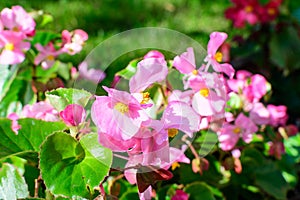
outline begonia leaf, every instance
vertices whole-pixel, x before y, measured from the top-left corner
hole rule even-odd
[[[41,147],[40,158],[40,166],[42,177],[47,188],[55,195],[61,195],[69,197],[79,196],[77,197],[91,198],[94,192],[94,188],[99,187],[100,183],[108,174],[112,161],[112,151],[101,146],[98,142],[98,134],[90,134],[83,136],[79,142],[69,135],[63,132],[56,132],[47,138]]]

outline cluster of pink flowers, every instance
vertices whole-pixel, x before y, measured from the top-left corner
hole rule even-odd
[[[284,153],[284,147],[282,143],[283,138],[278,130],[285,130],[286,134],[289,136],[297,133],[297,128],[292,125],[286,126],[288,117],[287,112],[287,107],[283,105],[278,106],[270,104],[266,106],[261,102],[262,98],[271,90],[270,85],[262,75],[256,74],[252,75],[249,71],[241,70],[236,72],[236,79],[229,79],[227,82],[229,93],[229,101],[236,102],[229,105],[230,112],[226,112],[226,123],[218,133],[221,148],[225,151],[231,150],[237,148],[236,145],[240,137],[242,138],[245,143],[251,143],[254,134],[260,130],[262,132],[268,126],[273,127],[277,132],[277,136],[274,138],[270,138],[270,154],[280,158],[282,153]]]
[[[252,25],[259,23],[266,23],[271,21],[275,19],[277,16],[279,12],[279,6],[281,5],[282,1],[283,0],[271,0],[266,4],[264,5],[260,4],[258,0],[231,0],[234,4],[234,6],[229,8],[225,11],[225,17],[228,19],[232,20],[235,27],[239,28],[244,27],[246,22]]]
[[[188,48],[186,52],[174,58],[173,67],[182,73],[185,91],[175,90],[169,88],[165,88],[167,76],[170,70],[175,70],[168,68],[167,63],[163,54],[157,51],[151,51],[145,55],[143,59],[138,63],[136,72],[129,82],[130,93],[112,88],[104,87],[109,96],[97,96],[93,104],[91,113],[93,121],[98,129],[99,137],[99,141],[102,145],[111,149],[115,152],[115,156],[118,156],[118,152],[127,153],[127,163],[125,167],[125,176],[130,183],[137,183],[139,190],[141,199],[148,199],[151,194],[151,184],[146,184],[140,181],[139,171],[148,166],[149,170],[159,168],[160,170],[154,170],[160,180],[165,180],[172,177],[164,171],[171,167],[175,163],[179,166],[178,162],[190,163],[190,160],[183,154],[187,147],[186,143],[176,147],[170,146],[169,139],[175,137],[180,132],[191,138],[200,130],[208,128],[210,122],[224,118],[224,110],[227,97],[224,75],[217,72],[221,72],[232,78],[234,74],[234,69],[230,64],[222,62],[222,53],[218,50],[227,37],[227,33],[215,32],[210,35],[210,40],[208,44],[208,53],[202,66],[197,70],[193,48]],[[154,83],[160,84],[164,99],[163,103],[154,102],[147,90]],[[160,119],[156,117],[155,113],[159,112],[163,107],[163,112]],[[210,66],[215,72],[208,72]]]
[[[26,55],[24,54],[32,47],[30,42],[35,35],[36,30],[35,29],[36,24],[32,16],[28,13],[20,6],[12,6],[11,10],[10,8],[5,8],[1,11],[0,16],[0,64],[17,64],[22,63],[25,59]],[[57,48],[51,40],[45,47],[40,44],[36,44],[35,47],[39,53],[34,60],[34,64],[37,65],[41,64],[44,69],[48,69],[50,67],[54,64],[55,59],[59,54],[66,53],[73,55],[81,51],[84,43],[88,38],[87,33],[79,29],[78,29],[71,32],[64,30],[61,38],[62,42]]]
[[[88,38],[88,37],[87,33],[82,30],[78,29],[75,30],[71,32],[65,30],[62,32],[61,37],[62,43],[58,44],[51,41],[45,46],[43,46],[39,44],[34,45],[39,52],[34,61],[35,66],[36,65],[41,65],[43,69],[47,69],[53,66],[54,63],[57,56],[63,53],[68,53],[69,55],[73,55],[80,52],[84,43]]]
[[[20,63],[24,61],[25,57],[24,51],[30,50],[30,42],[28,42],[29,38],[33,36],[35,32],[35,22],[31,16],[20,6],[14,6],[10,9],[5,7],[1,12],[0,17],[0,47],[1,51],[0,58],[0,64],[16,64]]]

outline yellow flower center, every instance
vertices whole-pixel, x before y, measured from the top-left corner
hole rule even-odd
[[[267,11],[269,15],[275,15],[276,11],[274,8],[269,8]]]
[[[10,43],[7,43],[4,48],[6,50],[13,51],[14,49],[14,44]]]
[[[52,55],[48,55],[47,57],[47,61],[48,60],[52,61],[56,58]]]
[[[180,164],[178,162],[174,162],[172,165],[171,169],[174,170],[178,167],[180,167]]]
[[[16,32],[19,32],[19,28],[17,27],[13,27],[13,29],[12,30]]]
[[[142,93],[143,98],[141,102],[139,103],[144,104],[145,104],[150,100],[150,96],[149,92],[146,92]]]
[[[208,88],[204,88],[200,90],[199,93],[204,97],[208,97],[209,93],[209,89]]]
[[[217,62],[222,62],[223,56],[221,52],[217,52],[214,57]]]
[[[178,130],[174,128],[170,128],[172,129],[168,129],[168,136],[172,138],[173,137],[174,137],[178,134]]]
[[[253,7],[249,5],[244,8],[245,12],[250,13],[253,11]]]
[[[197,75],[198,73],[198,71],[196,69],[192,71],[192,74]]]
[[[233,130],[234,133],[239,134],[241,132],[241,128],[237,127],[236,126]]]
[[[115,104],[114,108],[119,111],[119,112],[123,114],[128,112],[129,108],[127,107],[129,106],[123,103],[119,102]]]

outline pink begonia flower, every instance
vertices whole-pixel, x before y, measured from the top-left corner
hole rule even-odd
[[[18,123],[19,116],[15,113],[10,113],[7,117],[7,118],[12,120],[12,127],[11,127],[13,131],[17,134],[18,134],[18,131],[21,127]]]
[[[193,48],[192,47],[188,47],[190,48],[187,48],[187,52],[182,53],[180,56],[177,56],[174,58],[173,65],[177,70],[184,74],[188,74],[192,73],[197,74],[196,65]]]
[[[1,31],[0,34],[0,49],[2,49],[2,51],[0,57],[0,64],[16,64],[20,63],[24,61],[25,57],[24,51],[27,51],[30,47],[30,43],[28,42],[24,42],[24,36],[23,34],[19,32],[7,31]]]
[[[35,46],[36,48],[39,52],[39,54],[35,57],[34,62],[35,65],[39,65],[41,62],[41,65],[43,69],[47,69],[51,67],[52,67],[55,62],[55,58],[63,52],[55,49],[53,43],[49,42],[47,46],[45,46],[45,47],[40,44],[36,44]]]
[[[3,26],[13,31],[20,32],[21,32],[28,36],[33,36],[35,32],[35,26],[36,26],[35,22],[31,16],[20,6],[12,6],[12,9],[6,8],[4,8],[1,12],[1,20],[3,24]]]
[[[234,7],[232,7],[228,8],[225,12],[225,17],[232,20],[235,27],[240,28],[244,27],[246,22],[247,22],[252,25],[258,23],[259,19],[259,13],[256,11],[260,10],[260,6],[257,0],[233,0],[231,1],[235,4]]]
[[[235,125],[228,124],[228,123],[224,125],[219,133],[218,137],[219,139],[221,149],[225,151],[231,150],[235,146],[241,136],[246,143],[250,143],[252,140],[253,133],[257,132],[258,130],[257,126],[254,123],[251,119],[247,117],[242,113],[240,114],[239,114],[235,121]]]
[[[23,117],[39,119],[47,121],[59,121],[59,117],[58,113],[52,106],[52,105],[46,102],[41,101],[32,105],[27,105],[23,108],[21,116],[22,115]]]
[[[236,79],[231,79],[227,80],[228,87],[233,91],[237,93],[239,93],[245,87],[247,83],[247,79],[251,77],[252,73],[245,70],[240,70],[236,72]]]
[[[270,114],[266,107],[261,103],[259,102],[254,104],[252,109],[250,110],[250,114],[249,116],[250,118],[255,124],[260,125],[264,125],[269,123]]]
[[[176,192],[174,196],[172,196],[171,200],[188,200],[189,199],[189,195],[182,190],[176,190]]]
[[[81,51],[85,41],[88,39],[88,34],[84,31],[80,29],[73,30],[75,31],[70,32],[66,30],[65,29],[62,33],[63,46],[62,44],[62,51],[67,53],[71,55],[73,55],[80,52]]]
[[[80,105],[76,104],[71,104],[67,106],[66,107],[63,111],[62,110],[59,114],[60,116],[63,120],[68,126],[77,126],[81,124],[85,120],[86,116],[86,112],[84,108]]]
[[[283,105],[277,106],[270,104],[266,106],[270,114],[270,119],[269,124],[276,127],[277,126],[281,125],[285,125],[287,121],[288,117],[287,112],[287,107]]]
[[[137,66],[137,70],[134,76],[132,77],[131,78],[129,82],[130,90],[131,93],[141,92],[145,90],[147,87],[156,82],[159,82],[165,80],[168,73],[168,70],[167,63],[163,57],[155,58],[151,57],[143,60],[139,62]]]
[[[221,52],[218,51],[219,47],[223,44],[227,37],[227,34],[222,32],[214,32],[210,34],[210,39],[207,46],[207,52],[208,54],[206,58],[205,57],[205,62],[207,62],[207,67],[209,67],[211,65],[216,72],[222,72],[226,74],[230,78],[232,78],[234,75],[235,70],[234,69],[230,64],[226,63],[219,64],[223,61],[223,56]]]
[[[121,138],[125,140],[133,137],[139,130],[142,122],[149,120],[149,118],[138,101],[130,94],[126,92],[116,90],[105,87],[102,87],[108,92],[108,96],[97,96],[95,101],[92,106],[92,110],[91,112],[92,118],[97,127],[99,132],[105,133],[117,138]],[[105,112],[105,115],[100,114]]]
[[[282,3],[284,1],[280,0],[270,0],[267,4],[261,7],[260,8],[258,11],[260,20],[262,23],[266,23],[271,21],[275,19],[278,16],[279,12],[279,7]]]
[[[79,78],[87,79],[88,80],[96,84],[97,84],[103,80],[106,76],[106,75],[102,70],[98,69],[96,69],[92,68],[88,69],[88,65],[87,62],[83,62],[78,66],[79,74]]]
[[[193,137],[193,133],[199,131],[200,122],[201,118],[200,117],[189,104],[182,102],[172,102],[170,103],[169,103],[164,112],[162,117],[162,121],[164,122],[165,127],[167,127],[170,129],[178,129],[182,131],[188,135],[189,137]]]
[[[188,47],[186,52],[185,52],[180,55],[175,57],[173,61],[173,66],[181,73],[185,74],[185,76],[183,78],[184,89],[191,88],[194,90],[196,90],[198,89],[193,87],[199,85],[201,85],[202,82],[204,82],[202,77],[200,76],[199,75],[200,71],[196,69],[195,57],[194,56],[194,51],[192,47]]]
[[[188,104],[191,105],[191,98],[194,94],[194,91],[190,90],[183,91],[183,92],[179,90],[173,90],[171,94],[168,98],[168,101],[169,103],[174,102],[183,102]]]
[[[192,101],[192,106],[197,113],[201,115],[199,116],[211,116],[216,114],[222,112],[225,105],[225,100],[221,97],[217,95],[214,91],[208,88],[203,88],[194,94]]]
[[[165,59],[164,55],[160,52],[155,50],[151,50],[153,51],[149,51],[143,58],[143,59],[152,58],[160,58]]]

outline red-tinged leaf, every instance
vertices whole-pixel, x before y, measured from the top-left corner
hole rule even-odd
[[[168,180],[172,178],[173,176],[173,175],[170,171],[152,166],[143,166],[139,168],[136,177],[137,175],[137,183],[139,192],[142,193],[151,185],[152,186],[158,181]]]

